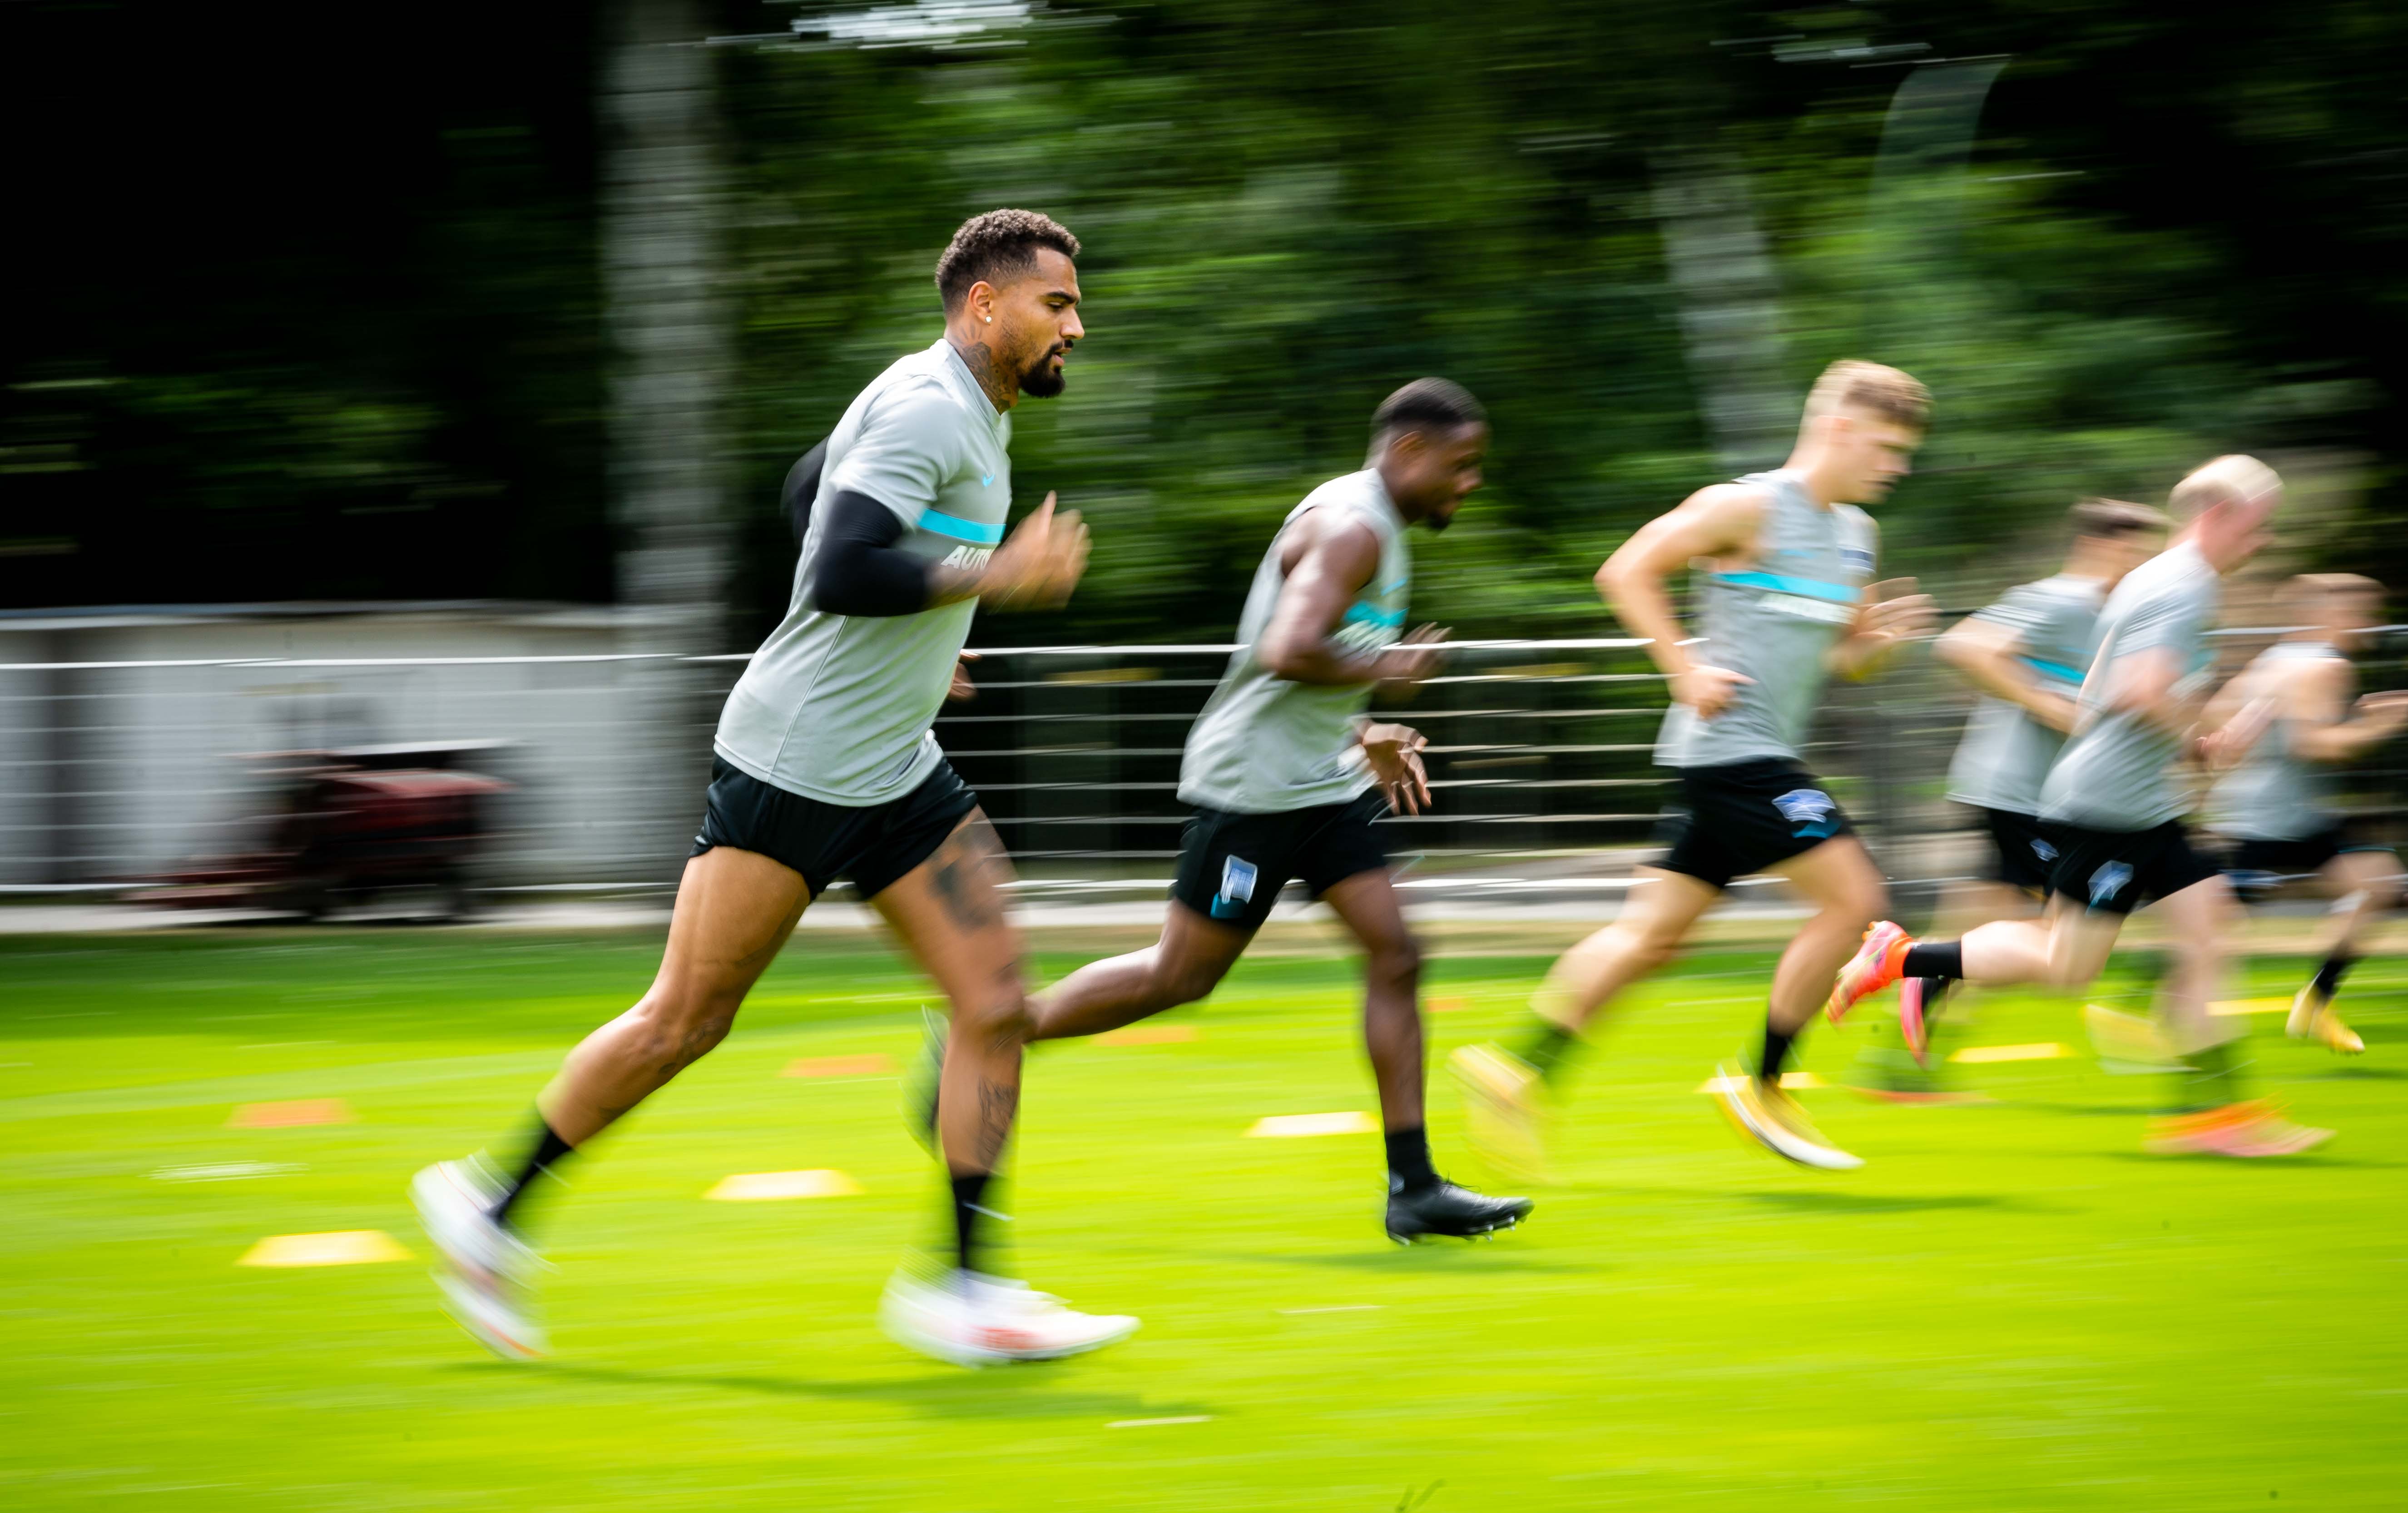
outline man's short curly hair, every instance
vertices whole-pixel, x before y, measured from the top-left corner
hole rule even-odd
[[[1462,386],[1445,378],[1433,377],[1412,380],[1388,396],[1377,408],[1372,419],[1372,434],[1376,437],[1391,431],[1451,431],[1465,425],[1486,422],[1486,413],[1477,399]]]
[[[1082,250],[1078,238],[1066,228],[1042,213],[1014,208],[997,208],[971,218],[957,230],[937,265],[935,278],[947,311],[956,309],[972,286],[982,279],[994,285],[1034,272],[1038,249],[1050,248],[1074,260]]]

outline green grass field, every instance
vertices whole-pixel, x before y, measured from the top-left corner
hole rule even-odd
[[[1739,1145],[1695,1088],[1756,1021],[1769,956],[1700,956],[1645,990],[1584,1067],[1562,1131],[1560,1174],[1527,1228],[1489,1244],[1395,1249],[1379,1234],[1377,1137],[1246,1139],[1257,1117],[1373,1107],[1353,1032],[1352,964],[1335,957],[1249,963],[1174,1044],[1046,1048],[1032,1060],[1010,1206],[1018,1268],[1079,1305],[1144,1316],[1129,1345],[1076,1362],[969,1374],[906,1355],[874,1330],[876,1296],[900,1254],[939,1235],[939,1183],[898,1122],[894,1078],[781,1078],[796,1058],[911,1052],[919,992],[912,976],[870,945],[808,939],[779,964],[729,1042],[582,1159],[538,1225],[560,1268],[549,1296],[556,1358],[530,1367],[489,1361],[438,1314],[420,1262],[271,1270],[236,1263],[265,1235],[380,1229],[423,1258],[402,1190],[415,1166],[493,1141],[514,1152],[532,1093],[570,1041],[641,991],[658,950],[653,938],[370,933],[0,943],[1,1506],[283,1509],[1392,1510],[1660,1508],[2171,1509],[2401,1507],[2408,1062],[2408,963],[2367,963],[2349,999],[2372,1049],[2351,1063],[2283,1042],[2275,1020],[2254,1021],[2261,1082],[2341,1137],[2307,1159],[2248,1165],[2141,1156],[2145,1079],[2105,1078],[2084,1057],[1967,1067],[1995,1104],[1907,1108],[1808,1093],[1827,1130],[1870,1162],[1855,1174],[1806,1173]],[[1466,957],[1434,964],[1433,1056],[1511,1024],[1543,960]],[[852,1174],[861,1195],[781,1204],[702,1201],[726,1174],[826,1167]],[[1988,1000],[1968,1041],[2080,1043],[2071,1005],[2039,997]],[[351,1121],[279,1129],[230,1125],[240,1104],[341,1098]],[[1442,1074],[1432,1094],[1440,1165],[1478,1182]],[[1836,1076],[1870,1032],[1816,1032],[1804,1064]],[[2287,993],[2298,961],[2253,963],[2250,992]]]

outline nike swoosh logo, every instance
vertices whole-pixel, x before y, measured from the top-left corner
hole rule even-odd
[[[992,473],[987,473],[982,477],[982,487],[991,486],[995,475]]]

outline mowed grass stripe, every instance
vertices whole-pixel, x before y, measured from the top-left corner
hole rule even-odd
[[[1978,1109],[1897,1109],[1809,1091],[1816,1120],[1870,1165],[1836,1176],[1787,1168],[1740,1144],[1692,1089],[1758,1031],[1769,953],[1704,955],[1636,992],[1568,1077],[1551,1185],[1529,1226],[1490,1245],[1393,1248],[1378,1234],[1379,1142],[1243,1137],[1267,1112],[1375,1108],[1359,1046],[1356,963],[1336,956],[1245,963],[1195,1016],[1199,1040],[1144,1053],[1066,1044],[1030,1057],[996,1263],[1083,1306],[1143,1316],[1135,1340],[1089,1360],[968,1374],[907,1356],[876,1333],[876,1294],[908,1248],[941,1248],[941,1178],[903,1131],[893,1084],[778,1078],[793,1059],[914,1054],[920,981],[882,955],[806,938],[778,964],[773,1004],[543,1192],[531,1220],[558,1266],[546,1288],[558,1357],[525,1370],[487,1361],[437,1313],[401,1188],[415,1165],[480,1147],[514,1156],[532,1096],[574,1038],[634,996],[658,943],[329,936],[291,956],[277,942],[1,950],[0,1049],[76,1092],[29,1088],[0,1159],[0,1199],[13,1215],[0,1292],[12,1329],[0,1468],[13,1507],[146,1501],[191,1509],[642,1507],[1059,1510],[1378,1509],[1440,1480],[1430,1513],[1508,1499],[1517,1510],[2134,1507],[2384,1506],[2397,1495],[2398,1244],[2408,1005],[2378,987],[2344,996],[2370,1054],[2344,1063],[2252,1022],[2257,1087],[2343,1135],[2325,1153],[2284,1165],[2148,1161],[2137,1149],[2155,1083],[2100,1076],[2086,1057],[1952,1069],[1999,1100]],[[1429,992],[1476,1003],[1431,1022],[1431,1061],[1513,1022],[1545,960],[1435,958]],[[380,1230],[419,1263],[250,1268],[231,1263],[262,1237]],[[1985,1041],[2083,1046],[2077,1006],[2045,995],[1985,994]],[[843,1170],[865,1190],[839,1202],[715,1203],[701,1195],[726,1175]],[[260,1131],[222,1127],[236,1102],[349,1098],[359,1123]],[[1441,1170],[1501,1192],[1464,1149],[1460,1107],[1443,1072],[1432,1078],[1431,1135]],[[196,1027],[179,983],[199,976],[228,1008],[274,994],[319,1005]],[[1837,1082],[1879,1017],[1809,1033],[1803,1068]],[[162,1182],[154,1171],[306,1161],[275,1181]],[[2257,963],[2235,992],[2288,994],[2309,963]],[[121,1105],[105,1119],[59,1119],[66,1098]],[[2101,999],[2140,1003],[2145,979],[2119,972]],[[1049,981],[1080,959],[1050,952],[1031,974]],[[125,1068],[174,1086],[101,1087]]]

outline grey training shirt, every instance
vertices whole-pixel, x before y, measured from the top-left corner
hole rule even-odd
[[[2236,764],[2217,780],[2207,798],[2208,829],[2239,839],[2302,841],[2337,827],[2343,818],[2333,803],[2329,770],[2300,755],[2295,744],[2300,721],[2279,716]],[[2249,671],[2259,693],[2272,692],[2294,674],[2317,662],[2342,659],[2343,653],[2327,642],[2279,642],[2262,651]]]
[[[1335,637],[1356,655],[1377,650],[1398,641],[1405,618],[1412,574],[1405,527],[1375,470],[1368,469],[1321,484],[1286,517],[1258,567],[1240,621],[1239,649],[1188,736],[1178,793],[1182,803],[1229,811],[1265,814],[1343,802],[1371,788],[1374,779],[1354,741],[1354,721],[1367,710],[1375,685],[1312,686],[1281,678],[1265,668],[1254,654],[1285,585],[1281,542],[1299,520],[1315,509],[1331,509],[1369,528],[1381,545],[1376,575],[1344,613]]]
[[[1655,760],[1659,764],[1684,768],[1726,765],[1766,757],[1796,761],[1828,678],[1824,656],[1854,622],[1875,564],[1875,532],[1867,513],[1850,505],[1816,506],[1793,473],[1784,470],[1742,477],[1737,483],[1761,489],[1767,496],[1756,564],[1747,570],[1698,574],[1695,578],[1701,644],[1691,651],[1695,661],[1741,673],[1752,681],[1737,685],[1720,714],[1702,721],[1685,704],[1671,705],[1659,729]]]
[[[2038,814],[2042,783],[2066,737],[2007,699],[1985,696],[1971,714],[1950,768],[1948,798],[1956,802],[2029,816]],[[1971,618],[2013,631],[2017,660],[2050,691],[2074,700],[2088,669],[2105,588],[2100,580],[2062,574],[2016,587]]]
[[[908,527],[897,547],[925,561],[961,566],[981,565],[1002,539],[1010,498],[1010,417],[996,410],[945,338],[896,361],[855,398],[828,439],[825,466],[796,567],[789,612],[756,654],[726,701],[713,745],[721,758],[763,782],[826,803],[861,807],[900,797],[924,779],[942,758],[931,731],[975,612],[974,599],[896,617],[847,617],[814,608],[809,587],[833,496],[848,489],[881,502]]]
[[[2107,711],[2105,694],[2118,661],[2161,648],[2176,659],[2179,683],[2198,687],[2208,676],[2213,657],[2206,639],[2220,604],[2220,578],[2192,542],[2183,542],[2131,571],[2110,596],[2100,615],[2096,652],[2078,702],[2076,729],[2042,785],[2041,818],[2104,832],[2138,832],[2180,819],[2188,807],[2169,769],[2180,745],[2178,737],[2130,714]]]

